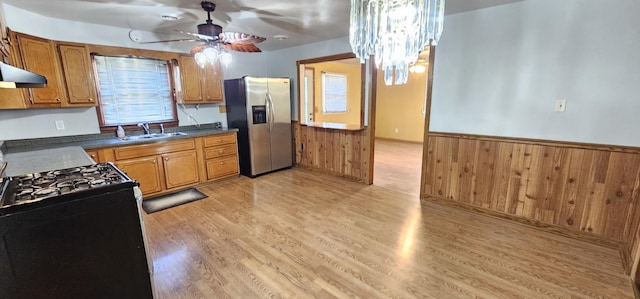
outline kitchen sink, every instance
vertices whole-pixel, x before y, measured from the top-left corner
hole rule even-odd
[[[189,134],[182,132],[172,132],[170,133],[165,133],[147,134],[143,135],[127,136],[121,139],[123,141],[130,141],[145,140],[154,139],[167,138],[177,136],[184,136]]]

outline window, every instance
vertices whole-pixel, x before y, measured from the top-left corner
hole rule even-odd
[[[322,76],[323,107],[323,113],[340,113],[347,112],[347,76],[343,74],[324,73],[323,71]]]
[[[100,103],[98,111],[101,127],[108,127],[120,125],[134,125],[141,122],[155,123],[170,122],[176,122],[175,104],[171,95],[172,88],[169,77],[169,62],[161,60],[144,58],[94,55],[94,59],[98,82]]]

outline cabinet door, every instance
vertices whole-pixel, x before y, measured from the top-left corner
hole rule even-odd
[[[86,150],[87,155],[89,155],[94,162],[99,163],[98,152],[97,150]]]
[[[57,55],[55,53],[53,44],[51,41],[29,36],[18,34],[18,43],[23,63],[25,69],[36,73],[46,77],[48,82],[46,88],[38,88],[28,89],[31,95],[30,100],[31,104],[38,108],[38,104],[46,104],[41,107],[59,107],[62,101],[65,97]]]
[[[115,163],[118,168],[122,170],[131,178],[139,182],[141,191],[142,191],[143,195],[148,195],[162,191],[160,166],[158,162],[158,156],[153,156],[151,157],[147,157],[135,159],[119,161]]]
[[[222,102],[223,98],[222,93],[222,79],[221,66],[218,62],[215,66],[207,65],[202,71],[202,87],[204,100],[207,102]]]
[[[180,56],[179,62],[181,81],[182,97],[183,103],[201,103],[203,102],[201,90],[201,68],[197,64],[192,56]]]
[[[162,157],[164,169],[165,179],[167,189],[170,189],[197,183],[199,182],[198,167],[196,151],[192,149],[191,151],[179,152],[167,154],[163,154]]]
[[[206,160],[207,174],[207,179],[210,180],[222,177],[238,174],[238,161],[237,156],[228,156],[228,157]]]
[[[27,89],[23,88],[0,88],[0,109],[22,109],[27,108],[25,101],[28,94]],[[15,47],[16,43],[12,42],[11,43],[7,42],[5,46],[9,50],[10,54],[7,58],[6,62],[14,66],[18,66],[21,65],[17,62],[20,60],[19,53],[17,52]],[[9,40],[14,40],[14,33],[9,33]],[[0,43],[5,43],[5,41],[0,41]]]
[[[82,46],[59,44],[58,48],[61,60],[62,70],[63,68],[66,89],[68,96],[68,104],[75,106],[96,106],[96,85],[94,81],[93,70],[87,48]]]

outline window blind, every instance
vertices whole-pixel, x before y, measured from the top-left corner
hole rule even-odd
[[[323,73],[322,78],[323,82],[322,86],[323,92],[323,113],[336,113],[347,112],[347,75],[343,74],[327,73]]]
[[[162,122],[174,120],[173,101],[171,95],[171,87],[169,81],[169,67],[166,61],[153,59],[129,57],[119,57],[95,55],[94,59],[99,83],[100,108],[103,120],[103,126],[111,126],[133,124],[144,122]]]

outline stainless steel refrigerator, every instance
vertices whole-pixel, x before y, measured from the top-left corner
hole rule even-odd
[[[240,171],[242,175],[251,177],[292,166],[292,140],[290,82],[290,78],[270,78],[245,77],[237,79],[225,80],[224,85],[228,127],[238,129],[238,144]]]

